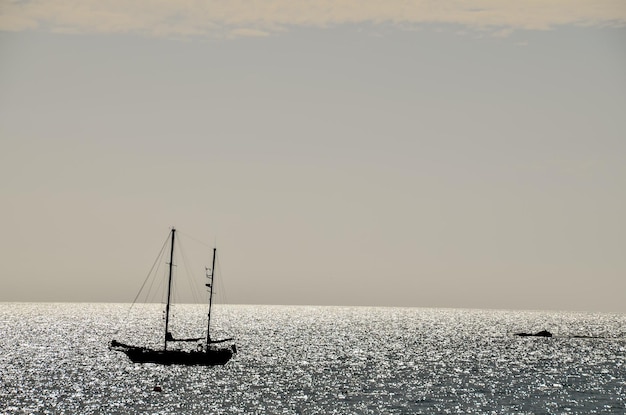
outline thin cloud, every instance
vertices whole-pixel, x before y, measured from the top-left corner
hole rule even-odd
[[[235,37],[260,37],[269,36],[268,32],[255,29],[243,28],[239,28],[231,31],[231,35]]]
[[[489,30],[499,34],[514,30],[544,30],[561,25],[611,25],[622,26],[626,24],[626,5],[623,0],[412,0],[406,1],[354,0],[105,0],[5,0],[0,7],[0,30],[6,31],[43,30],[72,33],[132,33],[164,37],[223,37],[226,32],[231,36],[265,36],[294,27],[325,27],[347,23],[394,24],[404,28],[427,23],[443,23],[463,25],[472,29]]]

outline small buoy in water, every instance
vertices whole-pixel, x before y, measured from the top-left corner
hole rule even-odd
[[[158,392],[162,392],[162,387],[160,385],[156,384],[153,389],[153,391]]]

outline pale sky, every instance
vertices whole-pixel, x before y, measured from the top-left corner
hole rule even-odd
[[[482,1],[307,1],[301,0],[233,1],[0,0],[0,212],[3,222],[0,301],[132,301],[171,226],[209,243],[217,242],[229,303],[349,305],[573,310],[626,312],[626,4],[623,0]]]

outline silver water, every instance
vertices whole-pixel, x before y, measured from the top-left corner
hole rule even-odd
[[[235,335],[239,354],[223,367],[170,367],[132,364],[124,354],[107,350],[112,334],[139,344],[160,345],[162,318],[159,304],[132,308],[122,304],[33,304],[0,303],[0,414],[194,414],[198,413],[217,414],[369,414],[557,414],[626,413],[626,315],[614,314],[402,308],[250,306],[223,306],[216,308],[215,333]],[[205,306],[187,305],[175,310],[176,330],[185,335],[203,330]],[[533,332],[548,329],[555,338],[516,337],[513,333],[521,331]],[[155,384],[161,385],[163,392],[153,392]],[[579,334],[599,338],[573,338]]]

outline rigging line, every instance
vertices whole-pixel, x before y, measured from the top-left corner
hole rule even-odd
[[[157,269],[154,274],[154,275],[149,291],[146,296],[145,301],[146,303],[151,302],[159,302],[164,303],[163,298],[159,299],[158,295],[165,296],[166,289],[162,289],[164,284],[167,280],[167,267],[162,267],[164,259],[162,257]],[[151,289],[154,285],[155,281],[157,282],[155,291]]]
[[[125,329],[129,323],[129,318],[130,314],[136,303],[138,299],[142,293],[148,280],[153,276],[152,281],[146,297],[148,296],[152,286],[154,282],[154,278],[153,273],[155,270],[155,266],[157,266],[157,272],[158,270],[158,264],[162,256],[167,243],[168,237],[167,237],[163,244],[160,251],[152,265],[133,301],[127,311],[123,325]],[[118,328],[117,331],[118,333],[121,328]]]
[[[184,235],[184,236],[193,240],[196,242],[208,247],[212,247],[210,245],[192,236],[187,234],[180,231],[176,231],[180,234]]]
[[[194,273],[187,268],[190,264],[188,260],[185,255],[184,251],[181,250],[182,255],[183,255],[186,262],[185,265],[187,273],[188,285],[189,283],[194,303],[200,303],[202,295],[200,294],[197,286],[192,283],[194,282],[193,277]],[[211,247],[210,245],[197,238],[194,237],[179,230],[178,233],[202,245],[207,247]]]
[[[199,279],[199,272],[194,272],[187,267],[187,280],[190,287],[194,303],[194,304],[198,304],[202,303],[202,296],[200,292],[200,287],[202,287],[201,283],[204,276],[203,274]],[[186,263],[193,265],[189,262]]]
[[[216,261],[214,273],[218,278],[217,279],[218,283],[216,285],[223,294],[220,295],[220,299],[222,304],[228,304],[226,289],[224,280],[225,280],[222,276],[222,271],[219,256],[216,256]],[[226,324],[232,327],[232,314],[225,311],[227,310],[222,310],[220,313],[221,318],[226,320]],[[219,273],[216,271],[219,270]]]
[[[152,288],[154,285],[155,280],[157,280],[158,278],[159,271],[163,262],[163,257],[165,250],[166,249],[162,249],[161,253],[158,259],[158,265],[153,275],[153,277],[150,285],[146,294],[145,301],[146,303],[150,301],[150,295],[152,292]],[[159,279],[159,283],[157,287],[157,292],[160,288],[162,280],[160,279]]]
[[[165,296],[166,289],[161,289],[167,280],[166,276],[167,270],[164,266],[162,273],[162,275],[159,279],[158,270],[153,279],[153,283],[158,280],[158,283],[153,297],[146,296],[146,302],[158,302],[157,299],[158,293],[162,293],[162,297]],[[163,297],[160,302],[164,303]],[[158,267],[161,269],[161,266]],[[150,288],[152,288],[152,284],[151,286]]]
[[[227,304],[229,303],[227,298],[226,287],[224,280],[226,280],[222,277],[221,266],[219,259],[219,255],[216,259],[216,268],[220,270],[219,277],[219,283],[220,289],[223,293],[221,297],[222,297],[223,301],[223,304]]]
[[[183,265],[185,275],[185,279],[187,282],[187,284],[191,290],[192,297],[194,297],[193,299],[195,302],[195,294],[192,289],[189,280],[190,279],[189,272],[190,274],[189,267],[189,261],[185,254],[185,251],[182,246],[182,242],[179,238],[179,247],[178,252],[180,253],[181,261]],[[181,283],[178,281],[177,279],[177,283]]]
[[[182,260],[187,282],[190,289],[193,301],[197,304],[199,302],[198,299],[197,293],[192,283],[193,279],[193,273],[189,270],[190,263],[186,255],[181,242],[179,238],[179,245],[178,251]]]
[[[154,261],[150,270],[146,276],[146,278],[141,285],[141,287],[135,298],[130,306],[131,310],[132,309],[140,295],[143,289],[148,281],[148,279],[152,273],[156,264],[160,261],[159,260],[163,254],[163,250],[165,249],[165,245],[167,245],[167,241],[169,238],[169,233],[166,239],[165,237],[165,242],[163,242],[163,246],[161,247],[161,251]],[[130,308],[129,311],[130,313]]]

